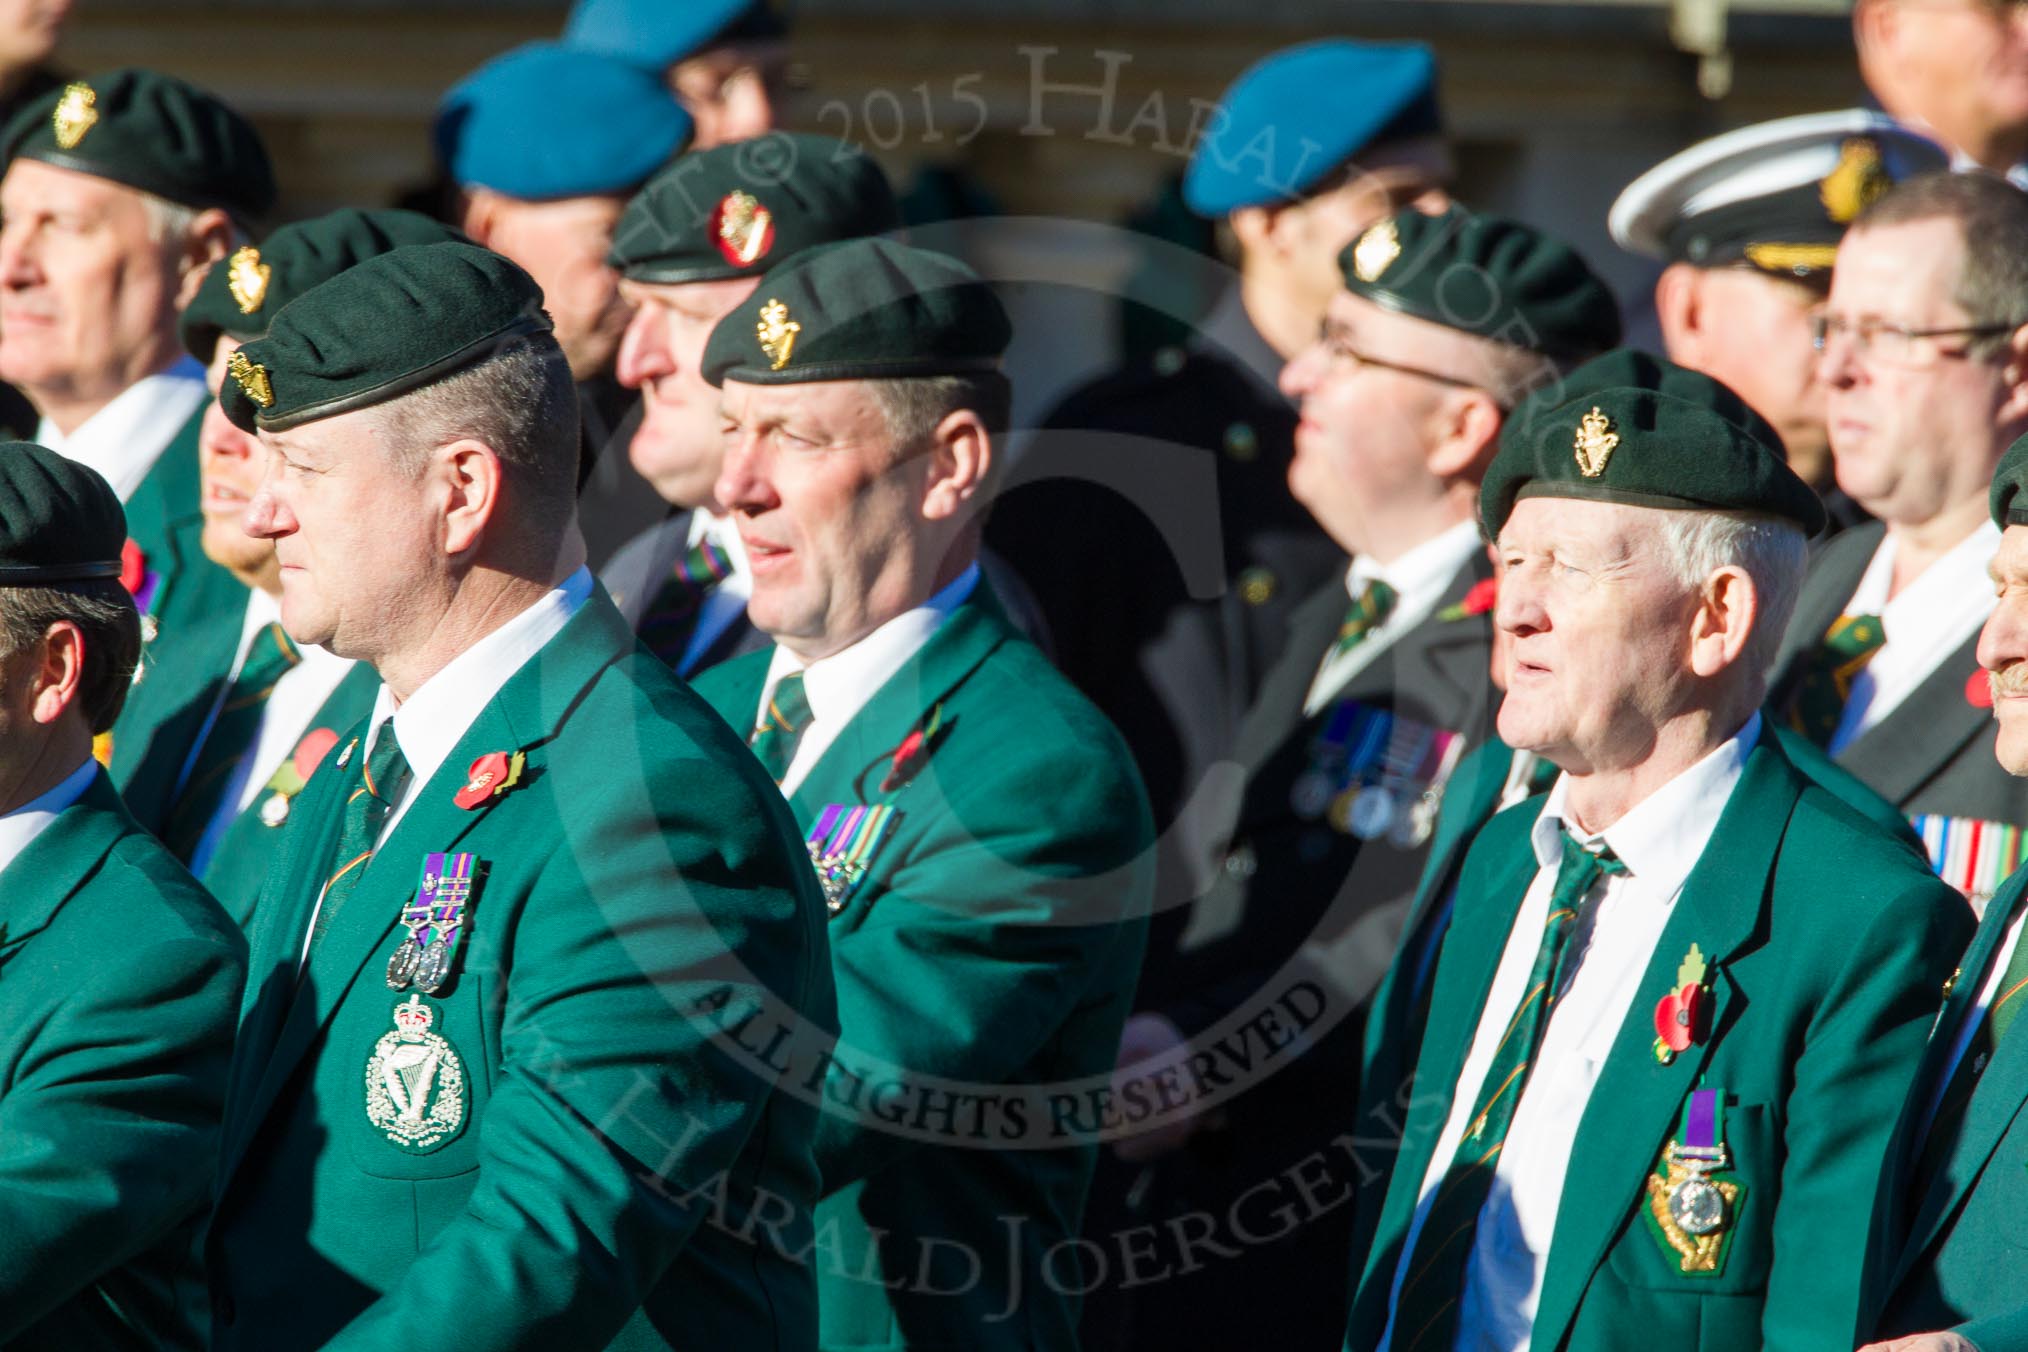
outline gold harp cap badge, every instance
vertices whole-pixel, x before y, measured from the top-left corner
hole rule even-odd
[[[771,369],[778,371],[784,368],[790,359],[801,325],[790,318],[787,306],[778,299],[771,298],[762,308],[756,328],[759,344],[763,352],[771,361]]]
[[[1820,199],[1833,222],[1847,226],[1893,185],[1876,144],[1871,138],[1855,137],[1846,140],[1841,146],[1839,164],[1819,183]]]
[[[59,148],[67,151],[75,148],[98,121],[100,116],[96,109],[96,93],[88,84],[80,81],[67,85],[52,114],[53,133]]]
[[[1613,428],[1612,420],[1596,406],[1581,419],[1574,445],[1578,467],[1585,478],[1596,478],[1603,474],[1610,458],[1620,443],[1620,438]]]
[[[272,266],[263,263],[258,249],[252,246],[243,246],[234,252],[228,263],[227,283],[228,289],[241,313],[250,315],[261,308],[272,276]]]
[[[244,353],[235,351],[228,364],[228,373],[250,400],[263,409],[271,407],[275,401],[267,368],[249,360]]]
[[[1360,238],[1354,249],[1353,258],[1355,275],[1363,282],[1373,284],[1402,253],[1398,227],[1391,217],[1369,228]]]

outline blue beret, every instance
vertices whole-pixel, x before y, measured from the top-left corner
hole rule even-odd
[[[490,61],[452,88],[440,103],[434,139],[442,161],[460,186],[484,187],[527,201],[632,192],[687,144],[693,127],[689,116],[658,77],[627,63],[553,43],[530,43]]]
[[[1244,207],[1292,200],[1373,145],[1443,131],[1436,90],[1437,69],[1433,52],[1422,44],[1329,39],[1304,44],[1272,54],[1245,71],[1225,93],[1195,149],[1183,183],[1185,202],[1198,215],[1217,218]]]
[[[576,0],[562,36],[568,45],[631,62],[658,72],[713,46],[739,41],[758,41],[782,38],[787,28],[766,0]]]

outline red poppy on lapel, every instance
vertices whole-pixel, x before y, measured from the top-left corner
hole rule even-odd
[[[1994,704],[1994,696],[1989,675],[1985,670],[1981,669],[1974,672],[1967,682],[1965,692],[1968,703],[1976,708],[1991,709]]]
[[[941,703],[935,706],[925,723],[912,730],[893,754],[888,772],[880,786],[880,792],[893,792],[910,782],[927,762],[941,725]]]
[[[488,800],[506,792],[518,783],[525,759],[522,752],[495,751],[484,754],[473,762],[468,771],[468,782],[454,797],[455,804],[464,810],[472,810]]]
[[[316,768],[338,740],[338,734],[331,728],[316,728],[307,733],[299,743],[293,755],[293,766],[298,777],[307,783]]]
[[[130,537],[125,542],[122,549],[120,583],[132,595],[140,590],[146,574],[146,558],[144,552],[136,541]]]
[[[1435,618],[1440,622],[1450,622],[1489,613],[1497,604],[1498,579],[1489,577],[1476,582],[1467,592],[1460,602],[1441,610]]]

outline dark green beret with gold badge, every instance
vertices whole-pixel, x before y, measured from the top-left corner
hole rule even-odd
[[[991,287],[956,258],[883,239],[859,239],[812,249],[766,275],[752,295],[718,322],[707,343],[702,364],[705,379],[716,387],[728,379],[757,384],[921,377],[997,370],[1012,335],[1010,319]]]
[[[275,315],[293,299],[360,262],[402,246],[466,240],[462,233],[421,213],[405,210],[344,208],[319,217],[281,227],[258,246],[243,246],[212,267],[179,320],[182,345],[199,361],[209,365],[221,335],[243,343],[266,334]]]
[[[675,284],[760,275],[816,245],[886,233],[900,227],[899,209],[885,173],[869,155],[832,138],[809,134],[773,132],[754,139],[720,145],[681,156],[649,181],[629,203],[615,231],[609,262],[630,280],[654,284]]]
[[[1662,389],[1625,385],[1588,387],[1546,411],[1530,411],[1523,433],[1503,440],[1481,486],[1481,522],[1489,537],[1498,535],[1518,499],[1532,497],[1574,498],[1662,509],[1747,513],[1789,520],[1811,536],[1822,529],[1827,518],[1817,495],[1787,465],[1770,427],[1735,420],[1738,398],[1718,382],[1675,367]]]
[[[1580,361],[1616,345],[1622,336],[1618,307],[1610,290],[1571,247],[1527,225],[1454,207],[1435,216],[1408,208],[1373,225],[1339,255],[1340,267],[1348,290],[1383,308],[1537,353],[1560,362]]]
[[[99,579],[117,579],[122,573],[122,550],[128,534],[121,502],[106,481],[94,471],[40,445],[26,442],[0,442],[0,586],[40,586]]]
[[[2011,526],[2028,525],[2028,497],[2022,496],[2024,489],[2028,489],[2028,436],[2023,436],[2012,444],[1997,465],[1989,496],[1989,506],[1993,522],[2003,530]]]
[[[1542,420],[1558,416],[1562,405],[1599,391],[1622,387],[1645,389],[1708,405],[1712,410],[1771,447],[1783,445],[1776,428],[1729,387],[1707,375],[1637,349],[1622,347],[1595,357],[1534,392],[1503,420],[1499,442],[1502,449],[1535,435]]]
[[[500,255],[466,242],[404,246],[364,261],[299,296],[277,314],[267,334],[234,352],[219,400],[229,419],[244,431],[277,431],[387,402],[476,365],[524,340],[555,344],[539,287],[524,270]]]
[[[103,178],[194,208],[223,208],[244,224],[267,214],[278,194],[271,161],[252,124],[215,96],[175,77],[146,69],[128,68],[70,83],[26,105],[6,127],[4,160],[26,158]]]

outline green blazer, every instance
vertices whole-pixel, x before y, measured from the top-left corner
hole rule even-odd
[[[1558,1213],[1534,1327],[1536,1349],[1610,1349],[1629,1345],[1798,1348],[1844,1346],[1858,1309],[1865,1229],[1887,1136],[1934,1014],[1935,992],[1971,933],[1971,912],[1907,847],[1802,775],[1765,733],[1678,899],[1572,1142],[1573,1168]],[[1345,1346],[1359,1352],[1376,1345],[1387,1320],[1390,1289],[1428,1166],[1518,908],[1537,869],[1528,838],[1540,805],[1526,802],[1494,817],[1468,848],[1435,972],[1410,1100],[1401,1110],[1400,1150],[1365,1252]],[[1694,1088],[1723,1090],[1733,1178],[1746,1188],[1720,1271],[1686,1275],[1643,1216],[1648,1183]],[[1663,1066],[1654,1056],[1653,1004],[1675,987],[1677,966],[1694,942],[1711,962],[1708,1038]]]
[[[835,1101],[850,1101],[852,1072],[889,1085],[920,1075],[984,1097],[1000,1086],[1073,1084],[1111,1071],[1142,955],[1152,885],[1151,824],[1145,797],[1118,733],[1002,616],[988,592],[963,603],[839,734],[789,801],[797,821],[813,828],[826,805],[891,804],[896,821],[830,923],[842,1035],[830,1088]],[[1077,1237],[1097,1145],[1073,1129],[1048,1149],[1050,1121],[989,1116],[984,1132],[909,1132],[835,1108],[823,1116],[817,1144],[825,1194],[818,1225],[837,1236],[838,1259],[819,1269],[823,1348],[1075,1348],[1078,1309],[1070,1281],[1044,1273],[1044,1255]],[[771,655],[757,652],[701,674],[695,688],[738,729],[752,728]],[[921,770],[895,790],[882,789],[897,747],[942,710]]]
[[[1860,1342],[1945,1330],[1959,1332],[1984,1352],[2021,1352],[2028,1347],[2028,1293],[2022,1286],[2020,1226],[2028,1205],[2028,1124],[2021,1111],[2028,1098],[2028,1039],[2001,1043],[1961,1120],[1959,1132],[1927,1193],[1916,1193],[1913,1182],[1923,1142],[1919,1129],[2008,926],[2028,893],[2028,868],[2012,874],[1988,907],[1940,1015],[1893,1138],[1881,1178],[1864,1285],[1870,1299],[1859,1323]]]
[[[236,1011],[245,970],[245,943],[219,907],[127,813],[101,773],[81,796],[0,872],[0,1342],[11,1349],[196,1349],[205,1346],[203,1291],[195,1249],[218,1147]]]
[[[172,805],[175,784],[235,659],[248,592],[238,579],[203,554],[197,440],[202,408],[161,455],[126,504],[129,535],[143,552],[146,575],[136,599],[144,602],[144,645],[134,687],[112,729],[109,769],[134,815],[150,831],[160,830]]]
[[[273,795],[264,790],[228,826],[199,878],[242,928],[248,928],[267,873],[279,854],[287,820],[272,822],[262,814],[266,801]],[[364,662],[356,663],[317,710],[304,732],[324,728],[342,734],[371,713],[381,683],[378,673]]]
[[[470,1352],[534,1349],[799,1348],[815,1341],[815,1291],[808,1261],[817,1178],[811,1145],[817,1111],[729,1031],[746,1014],[746,1034],[807,1019],[818,1042],[836,1028],[820,894],[779,794],[724,724],[639,646],[602,590],[587,603],[484,707],[441,769],[422,785],[326,928],[298,982],[296,964],[341,833],[343,798],[357,781],[334,761],[369,729],[358,724],[299,797],[253,927],[251,975],[228,1103],[216,1205],[207,1245],[215,1348],[388,1348],[433,1335]],[[464,1072],[457,1091],[441,1076],[420,1091],[443,1134],[402,1147],[369,1114],[375,1059],[396,1040],[393,1010],[415,993],[390,991],[384,976],[427,853],[474,853],[481,867],[452,981],[423,1002]],[[478,756],[517,749],[527,757],[517,785],[466,810],[453,801]]]

